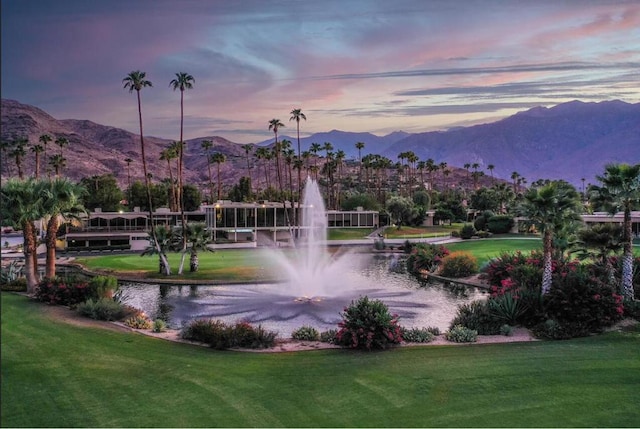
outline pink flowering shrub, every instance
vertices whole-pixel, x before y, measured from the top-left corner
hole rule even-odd
[[[343,319],[339,324],[339,329],[336,335],[336,344],[346,347],[365,350],[386,349],[403,341],[398,315],[392,315],[385,304],[379,300],[370,300],[366,295],[345,308],[341,315]]]
[[[91,297],[91,291],[87,282],[73,279],[66,279],[56,277],[52,278],[47,278],[38,284],[35,291],[35,298],[39,301],[57,305],[74,306],[85,301]]]
[[[445,257],[451,253],[445,246],[419,243],[412,247],[410,254],[407,260],[407,270],[412,273],[416,274],[423,270],[430,271],[435,271]]]

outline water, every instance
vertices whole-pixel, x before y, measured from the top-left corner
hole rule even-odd
[[[269,255],[270,263],[279,268],[286,282],[271,284],[212,286],[150,286],[130,284],[122,287],[125,302],[145,311],[149,316],[166,320],[171,328],[179,328],[197,318],[213,318],[229,323],[245,321],[276,331],[283,337],[290,337],[292,331],[303,326],[312,326],[321,331],[337,328],[344,307],[363,296],[383,301],[393,313],[399,314],[401,325],[408,327],[437,327],[444,331],[456,313],[457,305],[482,298],[482,293],[476,289],[461,288],[453,289],[435,285],[424,285],[403,270],[404,265],[397,255],[383,256],[346,251],[331,253],[326,248],[327,227],[324,203],[316,182],[308,178],[304,195],[300,240],[296,244],[295,252],[284,253],[274,249]]]
[[[344,307],[364,295],[384,302],[392,312],[400,315],[400,324],[406,327],[437,327],[443,331],[447,329],[456,312],[458,305],[487,297],[482,291],[474,288],[458,288],[422,282],[404,271],[404,262],[395,255],[379,255],[355,253],[348,256],[353,265],[342,273],[342,282],[332,285],[332,295],[300,297],[285,288],[283,283],[249,285],[199,286],[165,286],[142,284],[123,284],[121,288],[125,303],[141,309],[152,318],[164,318],[171,328],[178,329],[193,320],[201,318],[217,319],[229,323],[243,320],[278,332],[280,337],[286,338],[291,336],[291,332],[302,326],[309,325],[321,331],[337,328]]]

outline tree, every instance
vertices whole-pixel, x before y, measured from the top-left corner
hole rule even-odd
[[[209,202],[213,204],[213,185],[211,167],[211,160],[210,151],[213,146],[213,140],[201,140],[201,148],[205,151],[205,155],[207,160],[208,173],[209,185],[210,197]]]
[[[631,165],[623,163],[619,164],[612,163],[606,165],[604,174],[596,178],[602,183],[602,187],[593,186],[590,193],[595,202],[600,204],[612,215],[619,211],[623,211],[623,257],[621,286],[623,295],[629,299],[634,299],[633,274],[633,241],[631,217],[631,211],[640,205],[640,164]]]
[[[604,268],[608,279],[612,286],[616,284],[613,266],[611,262],[610,255],[619,252],[623,247],[623,229],[620,225],[611,223],[603,223],[584,228],[577,232],[578,240],[574,245],[578,254],[581,259],[592,257]]]
[[[306,121],[306,115],[302,112],[300,108],[291,110],[291,114],[290,121],[295,119],[297,128],[297,154],[298,158],[301,158],[300,131],[300,121],[301,119]],[[298,169],[298,211],[300,208],[300,204],[302,197],[302,188],[301,169]]]
[[[55,144],[60,147],[60,156],[63,156],[63,149],[69,145],[69,142],[67,138],[63,137],[59,137],[55,139]]]
[[[221,200],[221,175],[220,168],[221,164],[226,161],[226,156],[220,152],[216,152],[210,155],[210,162],[217,164],[217,196],[218,200]]]
[[[146,73],[139,71],[132,71],[123,79],[124,89],[129,89],[130,94],[135,90],[137,94],[137,99],[139,122],[141,155],[143,166],[148,205],[149,207],[149,217],[151,225],[154,225],[153,208],[151,191],[150,186],[150,178],[147,169],[143,131],[143,126],[141,108],[141,97],[140,93],[143,88],[152,86],[152,83],[146,79]],[[170,267],[168,262],[165,257],[163,261],[163,265],[166,270],[166,275],[170,275]],[[155,231],[152,227],[150,235],[155,236]],[[154,237],[153,241],[157,244],[158,240]]]
[[[211,241],[211,237],[206,228],[206,224],[201,222],[196,223],[190,223],[187,228],[187,233],[186,242],[187,240],[190,256],[190,272],[197,272],[199,268],[199,263],[198,252],[201,251],[214,251],[207,246]]]
[[[543,255],[544,259],[542,284],[541,289],[542,294],[546,294],[550,289],[552,281],[552,258],[554,247],[554,235],[564,228],[569,223],[580,221],[581,204],[578,193],[573,186],[563,181],[551,181],[539,187],[532,187],[526,192],[518,211],[520,216],[525,216],[524,225],[535,227],[543,236]]]
[[[495,180],[493,175],[493,171],[495,168],[496,167],[492,164],[488,164],[487,168],[490,172],[491,177],[492,181],[492,185],[496,184],[495,183]]]
[[[199,209],[202,202],[202,195],[200,191],[197,186],[190,184],[185,184],[183,191],[184,195],[184,199],[185,211],[196,211]]]
[[[167,148],[160,152],[160,160],[167,162],[167,166],[169,175],[170,186],[171,192],[170,205],[172,211],[178,211],[179,206],[177,193],[175,183],[173,176],[173,171],[171,165],[171,160],[178,158],[178,152],[176,143],[179,142],[175,142]]]
[[[51,156],[49,160],[49,165],[53,168],[55,172],[55,176],[58,177],[60,176],[60,172],[66,167],[66,158],[59,154],[54,154],[56,155]]]
[[[247,177],[249,180],[249,192],[250,190],[249,199],[251,196],[251,185],[252,179],[251,174],[251,170],[250,155],[252,151],[254,146],[251,144],[245,144],[240,147],[245,151],[246,162],[247,164]]]
[[[269,121],[269,125],[268,130],[273,130],[275,137],[274,151],[276,162],[276,175],[278,182],[279,192],[283,192],[283,184],[281,175],[280,152],[280,145],[278,141],[278,129],[284,126],[279,119],[273,119]]]
[[[40,154],[44,152],[44,148],[41,144],[37,144],[31,147],[31,152],[34,153],[35,157],[35,178],[39,180],[40,172]]]
[[[263,165],[265,177],[265,183],[266,189],[270,187],[269,165],[268,165],[271,158],[271,153],[268,148],[264,147],[258,147],[255,152],[255,155],[258,160],[263,160]]]
[[[25,148],[28,142],[27,138],[20,138],[13,141],[13,146],[10,155],[14,158],[15,162],[18,172],[18,177],[23,180],[24,176],[22,166],[23,161],[26,155],[26,151]]]
[[[397,229],[401,229],[402,223],[407,224],[410,222],[413,208],[413,202],[409,199],[405,197],[397,196],[393,196],[389,198],[386,204],[386,208],[392,219],[395,223],[397,227]]]
[[[128,188],[127,203],[130,208],[131,206],[131,201],[130,203],[131,197],[130,191],[131,187],[131,179],[130,164],[134,161],[130,158],[127,158],[124,160],[127,166],[127,180]]]
[[[357,142],[355,145],[355,146],[358,151],[359,171],[359,175],[360,179],[362,175],[362,156],[361,152],[364,147],[365,147],[365,143],[363,142]]]
[[[80,183],[88,192],[82,196],[83,205],[89,210],[94,210],[100,208],[106,212],[115,212],[121,209],[121,205],[124,195],[112,173],[103,175],[97,175],[81,179]]]
[[[56,242],[59,229],[62,224],[66,222],[79,223],[79,215],[88,213],[82,203],[82,196],[86,194],[87,190],[82,186],[72,182],[68,179],[64,178],[56,178],[55,180],[45,182],[42,188],[43,196],[43,214],[46,221],[46,233],[45,237],[46,255],[46,262],[45,277],[50,278],[55,277],[56,273]]]
[[[35,222],[43,217],[43,208],[42,193],[38,191],[42,182],[31,179],[21,180],[12,178],[3,182],[1,190],[1,200],[0,209],[3,221],[22,231],[24,240],[23,251],[25,262],[24,268],[27,285],[27,293],[33,294],[38,283],[37,276],[37,234]]]
[[[167,261],[168,261],[166,253],[174,248],[175,240],[174,231],[169,227],[165,225],[158,225],[150,229],[154,232],[148,234],[149,245],[139,256],[158,255],[158,269],[160,274],[170,272]]]
[[[47,145],[54,140],[52,138],[49,134],[43,134],[39,136],[39,141],[42,145],[44,149],[43,151],[43,155],[42,156],[46,163],[46,153]]]

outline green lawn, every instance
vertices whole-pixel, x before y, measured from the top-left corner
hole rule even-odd
[[[640,383],[640,329],[567,341],[490,345],[409,347],[369,353],[340,350],[266,354],[216,351],[202,347],[169,342],[133,333],[123,333],[68,325],[43,315],[44,306],[17,295],[2,293],[1,355],[1,427],[256,427],[363,427],[635,427],[639,423],[638,390]]]
[[[466,240],[454,243],[449,243],[445,245],[450,251],[467,251],[471,253],[477,258],[480,268],[491,259],[499,256],[505,252],[512,253],[518,251],[525,253],[538,249],[542,250],[542,242],[540,238],[522,238],[492,239],[472,240]]]
[[[365,238],[374,231],[374,229],[368,228],[329,228],[327,240],[340,240],[361,239]]]
[[[450,225],[446,225],[429,227],[416,227],[404,226],[400,229],[391,226],[385,229],[385,236],[390,239],[407,238],[417,238],[438,237],[450,234],[453,230],[459,230],[462,226],[462,224],[454,224]]]

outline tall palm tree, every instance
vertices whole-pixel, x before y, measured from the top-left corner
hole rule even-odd
[[[171,195],[170,202],[171,210],[175,212],[178,210],[178,205],[176,187],[175,182],[173,176],[173,171],[171,165],[171,161],[178,158],[177,152],[173,145],[171,145],[165,149],[160,152],[160,161],[166,161],[169,175],[170,189]]]
[[[59,154],[54,154],[56,155],[51,156],[49,160],[49,165],[54,169],[56,177],[60,177],[60,171],[64,169],[66,166],[66,158]]]
[[[23,180],[24,176],[22,165],[23,161],[26,155],[26,151],[25,148],[28,142],[27,138],[20,138],[13,141],[13,146],[10,155],[14,158],[15,162],[18,172],[18,177]]]
[[[185,90],[193,88],[193,84],[196,80],[190,74],[183,72],[176,73],[176,78],[170,81],[170,86],[174,91],[180,89],[180,145],[178,155],[179,160],[178,179],[178,191],[179,197],[178,202],[180,209],[181,215],[183,246],[183,257],[179,269],[179,274],[183,273],[182,272],[184,260],[184,252],[186,249],[186,218],[184,210],[183,174],[184,162],[184,147],[183,130],[184,108],[184,94]]]
[[[35,222],[43,217],[43,206],[42,193],[38,191],[42,182],[29,178],[25,180],[10,178],[2,183],[0,198],[0,210],[3,221],[15,227],[22,230],[24,243],[23,247],[24,261],[24,270],[27,283],[27,293],[33,294],[38,283],[37,276],[37,234]]]
[[[593,200],[601,205],[612,215],[623,210],[623,255],[621,291],[626,298],[634,299],[633,274],[633,257],[632,244],[633,236],[632,232],[631,211],[640,207],[640,164],[631,165],[623,163],[619,164],[611,163],[606,165],[604,174],[596,178],[602,183],[602,187],[593,186],[590,193]]]
[[[45,237],[46,255],[46,264],[45,277],[50,278],[56,276],[56,246],[57,234],[63,222],[79,222],[79,214],[86,214],[87,212],[82,202],[82,198],[87,192],[84,187],[73,182],[66,178],[57,178],[52,181],[45,182],[42,189],[43,195],[43,214],[46,221],[46,233]]]
[[[221,191],[221,173],[220,168],[221,164],[226,161],[226,156],[222,153],[218,152],[214,152],[214,153],[210,155],[210,162],[217,164],[217,196],[218,200],[222,200]]]
[[[290,112],[291,114],[290,121],[295,119],[297,128],[297,154],[298,158],[301,158],[300,132],[300,121],[301,119],[306,121],[306,115],[302,112],[300,108],[294,109]],[[298,209],[299,211],[302,192],[302,188],[301,169],[298,169]]]
[[[143,134],[143,125],[141,109],[141,98],[140,91],[146,87],[152,87],[152,83],[146,79],[146,73],[139,71],[131,71],[122,81],[125,89],[129,89],[130,94],[135,90],[137,94],[137,99],[139,122],[141,155],[147,196],[149,208],[149,217],[151,225],[151,236],[155,245],[158,246],[158,241],[155,235],[153,209],[152,198],[150,184],[150,177],[147,168],[144,139]],[[161,256],[162,263],[167,276],[171,274],[170,267],[166,256]],[[159,246],[157,251],[160,251]]]
[[[55,143],[60,149],[60,155],[63,156],[63,149],[69,145],[69,141],[67,138],[63,137],[58,137],[57,139],[56,137]]]
[[[259,160],[263,160],[263,165],[265,177],[265,184],[266,188],[270,188],[270,181],[268,164],[270,153],[267,147],[258,147],[255,152],[255,157]]]
[[[493,171],[495,168],[496,167],[492,164],[488,164],[487,168],[490,172],[491,177],[492,181],[492,185],[496,184],[495,183],[495,180],[493,175]]]
[[[201,140],[201,148],[204,150],[207,161],[208,173],[209,182],[210,198],[209,200],[212,204],[213,200],[213,185],[211,167],[211,162],[210,151],[213,146],[213,140]]]
[[[124,160],[127,166],[127,170],[128,188],[128,193],[127,200],[128,204],[130,204],[131,198],[131,180],[130,165],[133,161],[133,159],[129,158],[127,158]]]
[[[31,152],[34,153],[35,157],[35,174],[34,174],[36,179],[39,179],[40,171],[40,154],[44,152],[44,148],[41,144],[37,144],[31,147]]]
[[[46,163],[46,155],[47,145],[54,140],[52,138],[49,134],[43,134],[39,136],[39,141],[42,145],[44,149],[43,152],[42,156]]]
[[[362,172],[362,155],[361,150],[365,147],[365,143],[363,142],[358,142],[354,145],[358,151],[358,155],[359,171],[358,175],[361,180]]]
[[[518,210],[520,216],[525,218],[524,225],[534,226],[543,236],[543,252],[544,264],[541,291],[545,295],[550,289],[552,281],[552,260],[554,235],[569,223],[580,221],[581,206],[579,196],[574,187],[563,181],[552,181],[540,187],[533,187],[526,192],[523,200]]]
[[[251,144],[244,144],[240,147],[244,150],[246,159],[247,167],[247,176],[249,180],[249,193],[250,193],[249,197],[251,198],[252,190],[252,183],[251,170],[250,155],[252,151],[254,146]]]
[[[280,152],[280,145],[278,141],[278,129],[284,126],[279,119],[273,119],[269,121],[269,125],[268,130],[273,130],[275,137],[274,151],[276,162],[276,176],[278,181],[279,191],[281,194],[283,190],[283,184],[281,175]]]
[[[318,180],[317,173],[318,172],[317,159],[319,151],[322,150],[322,146],[318,143],[311,143],[309,150],[314,156],[314,164],[315,178],[316,182]]]

